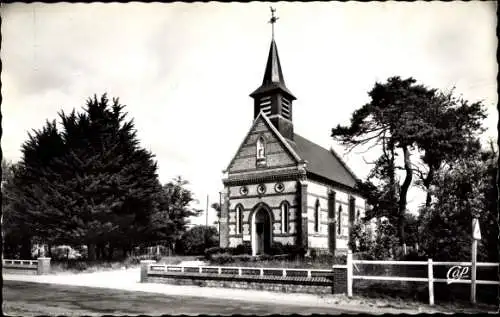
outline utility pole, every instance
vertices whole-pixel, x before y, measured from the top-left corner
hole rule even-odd
[[[208,226],[208,211],[209,199],[209,195],[207,194],[206,209],[206,226]]]
[[[217,219],[218,225],[219,241],[220,239],[220,219],[222,211],[222,194],[223,194],[220,190],[219,195],[219,209],[220,209],[219,213],[219,217]]]

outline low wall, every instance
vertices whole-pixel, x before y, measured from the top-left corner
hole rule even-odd
[[[50,258],[39,258],[36,260],[20,260],[8,259],[2,260],[2,274],[11,274],[34,275],[42,275],[50,273]]]
[[[205,267],[199,267],[160,265],[156,264],[151,261],[141,262],[141,282],[146,283],[161,283],[179,285],[192,285],[204,287],[217,287],[262,290],[278,292],[293,293],[304,293],[321,294],[346,293],[347,277],[346,268],[342,266],[336,266],[332,271],[326,270],[310,270],[288,269],[264,268],[238,268],[216,267],[207,266]],[[239,271],[239,274],[228,274],[229,270]],[[251,274],[252,271],[260,272],[260,274]],[[296,275],[303,275],[298,273],[304,273],[305,277]]]
[[[332,270],[333,272],[333,281],[334,281],[332,290],[334,294],[345,294],[347,290],[347,267],[342,266],[338,265],[340,266],[333,266]]]

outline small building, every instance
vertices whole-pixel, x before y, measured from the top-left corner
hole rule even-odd
[[[302,246],[307,250],[342,253],[347,251],[350,227],[365,215],[366,201],[356,189],[357,178],[332,148],[328,150],[295,133],[293,121],[301,118],[293,118],[293,103],[296,98],[286,86],[281,67],[276,43],[273,36],[270,47],[262,84],[252,93],[254,112],[252,125],[224,172],[224,194],[220,222],[220,247],[235,247],[240,244],[250,243],[253,255],[261,254],[268,251],[273,242]]]

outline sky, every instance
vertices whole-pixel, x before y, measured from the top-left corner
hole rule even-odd
[[[164,183],[179,175],[190,182],[189,187],[198,199],[200,208],[205,209],[207,196],[210,203],[218,201],[222,175],[253,122],[253,101],[248,95],[261,84],[271,38],[269,3],[132,3],[56,4],[2,4],[2,36],[1,61],[3,136],[1,142],[4,157],[15,162],[21,158],[21,147],[31,129],[41,129],[46,119],[54,120],[61,109],[67,112],[84,107],[88,97],[107,93],[109,98],[118,97],[135,123],[142,146],[155,154],[159,167],[159,179]],[[420,83],[446,91],[454,87],[456,93],[473,102],[482,100],[488,110],[483,141],[497,138],[497,114],[496,9],[494,2],[320,2],[300,3],[278,2],[272,4],[279,18],[275,26],[275,35],[286,85],[297,98],[293,110],[295,132],[327,148],[334,147],[358,177],[365,178],[370,169],[370,152],[355,151],[346,154],[343,147],[330,139],[331,129],[338,124],[348,124],[353,111],[369,101],[367,93],[375,84],[392,76],[413,77]],[[413,188],[409,193],[409,207],[415,209],[423,200],[422,194]],[[209,210],[209,223],[215,222],[215,212]],[[204,215],[192,223],[205,223]]]

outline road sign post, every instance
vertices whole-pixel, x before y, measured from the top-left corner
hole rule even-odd
[[[472,304],[476,304],[476,272],[477,250],[477,246],[478,240],[482,239],[481,238],[481,234],[479,224],[479,222],[477,218],[473,218],[472,223],[472,244],[471,257],[472,255],[471,264],[472,264],[471,271],[471,302]]]

